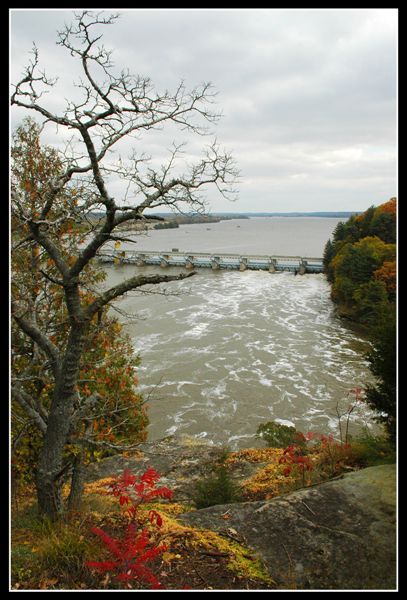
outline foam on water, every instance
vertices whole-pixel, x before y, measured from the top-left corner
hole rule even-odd
[[[350,388],[365,385],[369,379],[367,362],[354,343],[363,341],[345,327],[335,315],[328,284],[322,275],[293,276],[289,273],[270,274],[266,272],[214,272],[201,269],[195,277],[177,283],[177,296],[169,297],[132,295],[121,300],[119,307],[132,313],[147,314],[148,318],[126,326],[143,361],[140,371],[141,389],[146,396],[151,392],[149,407],[150,424],[149,439],[156,439],[175,432],[207,437],[217,443],[227,443],[236,447],[253,437],[260,423],[274,419],[306,430],[318,428],[321,432],[331,432],[337,424],[334,405],[346,396]],[[368,418],[367,410],[360,418]]]

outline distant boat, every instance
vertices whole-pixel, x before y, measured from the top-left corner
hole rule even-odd
[[[212,228],[207,228],[208,231],[212,230],[210,229]]]

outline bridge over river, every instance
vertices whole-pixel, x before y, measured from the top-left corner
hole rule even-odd
[[[247,269],[252,270],[265,270],[270,272],[289,271],[300,274],[311,273],[323,273],[323,259],[310,257],[265,255],[216,254],[197,252],[180,252],[177,248],[170,251],[120,251],[116,249],[110,253],[99,253],[98,258],[101,262],[119,264],[136,264],[137,266],[154,265],[164,268],[169,267],[183,267],[187,269],[204,268],[210,268],[214,270],[225,269],[233,269],[243,271]]]

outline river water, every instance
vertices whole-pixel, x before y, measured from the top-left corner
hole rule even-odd
[[[271,274],[265,271],[217,271],[198,269],[197,274],[183,281],[155,286],[144,292],[136,291],[129,293],[116,304],[133,340],[135,353],[140,353],[142,361],[139,373],[140,389],[148,403],[150,441],[173,433],[190,435],[235,449],[259,444],[254,437],[260,423],[273,420],[292,425],[305,432],[311,430],[338,435],[337,406],[343,413],[349,403],[351,388],[365,386],[371,377],[364,354],[368,344],[337,317],[330,296],[330,287],[323,274],[294,275],[287,272]],[[231,252],[321,257],[324,247],[339,219],[290,217],[224,221],[218,224],[182,226],[178,229],[152,231],[148,235],[136,236],[136,249],[169,251],[175,247],[182,251]],[[105,265],[108,286],[138,273],[177,273],[182,269]],[[352,415],[353,428],[372,423],[371,413],[362,404]]]

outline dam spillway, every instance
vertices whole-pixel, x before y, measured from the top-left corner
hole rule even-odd
[[[323,259],[312,257],[266,255],[232,254],[193,252],[180,252],[177,248],[170,251],[139,251],[129,250],[123,251],[115,250],[111,252],[100,252],[98,256],[99,262],[118,264],[134,264],[138,266],[155,265],[163,268],[172,267],[183,267],[189,270],[197,268],[209,268],[213,270],[230,269],[243,271],[248,270],[263,270],[271,272],[288,271],[300,274],[311,273],[323,273]]]

